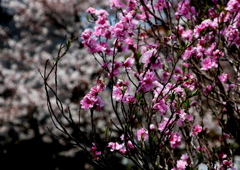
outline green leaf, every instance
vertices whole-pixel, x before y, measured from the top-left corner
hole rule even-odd
[[[193,93],[191,95],[192,97],[195,96],[199,95],[199,92],[197,88],[194,92],[193,90]]]

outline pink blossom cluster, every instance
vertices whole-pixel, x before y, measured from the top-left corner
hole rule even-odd
[[[176,164],[177,168],[178,169],[174,168],[171,170],[185,170],[187,167],[189,163],[189,158],[187,154],[183,154],[181,157],[181,159],[177,161],[177,166]]]
[[[101,151],[98,151],[95,143],[92,143],[93,146],[91,147],[90,152],[91,153],[93,154],[93,158],[94,160],[98,160],[101,158],[99,156],[101,155]]]
[[[118,151],[123,154],[126,154],[131,152],[131,150],[133,150],[135,148],[132,142],[129,140],[126,141],[125,137],[124,136],[124,135],[121,136],[122,144],[120,144],[117,142],[109,142],[107,147],[111,149],[110,150],[111,152]]]
[[[212,148],[219,147],[213,142],[206,143],[204,135],[211,137],[211,135],[221,136],[230,123],[225,123],[233,118],[225,112],[239,112],[238,106],[234,102],[239,93],[239,77],[240,73],[237,54],[239,49],[239,9],[239,1],[231,0],[223,5],[214,0],[210,2],[200,2],[207,7],[203,10],[196,8],[198,3],[188,0],[182,0],[176,3],[169,1],[160,0],[156,1],[139,0],[110,0],[110,8],[118,10],[115,23],[111,24],[109,14],[105,11],[91,8],[87,10],[95,22],[94,30],[86,29],[82,34],[83,44],[88,51],[94,54],[94,58],[98,61],[105,73],[100,75],[110,81],[110,99],[113,110],[115,121],[110,120],[114,129],[132,138],[123,139],[121,144],[110,140],[107,145],[111,152],[118,151],[124,156],[138,157],[139,164],[146,164],[145,155],[149,153],[148,157],[151,161],[152,166],[160,164],[155,157],[167,152],[173,160],[174,158],[175,150],[188,151],[191,147],[192,155],[183,154],[180,160],[175,160],[171,163],[166,163],[166,168],[170,164],[176,169],[183,170],[198,163],[197,158],[201,161],[216,161],[211,157],[219,151]],[[100,110],[103,105],[98,93],[89,92],[81,101],[82,108]],[[222,166],[232,167],[231,160],[226,159]],[[215,132],[210,128],[211,124],[220,130]],[[221,141],[219,150],[227,146]],[[216,120],[211,123],[211,119],[206,119],[209,115]],[[229,132],[232,138],[237,138],[234,133]],[[136,150],[133,155],[127,148]],[[169,8],[175,7],[176,11]],[[155,154],[153,159],[151,153]],[[230,111],[229,107],[234,107]],[[164,34],[160,31],[164,30]]]
[[[97,83],[97,85],[91,88],[90,92],[80,101],[81,107],[85,110],[90,109],[94,109],[98,111],[102,110],[101,109],[104,105],[104,103],[98,94],[102,91],[105,90],[105,84],[100,80],[98,80]]]

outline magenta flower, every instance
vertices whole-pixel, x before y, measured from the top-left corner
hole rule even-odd
[[[138,132],[136,134],[137,138],[138,142],[139,141],[143,140],[144,141],[148,140],[148,131],[146,129],[142,128],[136,131]]]
[[[203,59],[202,64],[201,62],[202,66],[201,70],[208,70],[214,67],[217,68],[218,65],[215,60],[214,60],[209,57],[205,57],[207,58]]]
[[[215,30],[218,26],[218,21],[216,20],[212,21],[211,19],[207,19],[203,21],[202,22],[200,25],[196,25],[194,29],[194,37],[197,38],[199,37],[201,32],[206,30],[209,29]]]

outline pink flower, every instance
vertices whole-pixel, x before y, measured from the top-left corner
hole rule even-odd
[[[198,38],[199,37],[201,32],[206,30],[209,29],[215,30],[218,26],[217,20],[212,21],[211,19],[207,19],[203,21],[202,22],[200,25],[196,25],[194,29],[194,34],[195,38]]]
[[[122,64],[116,61],[114,61],[113,66],[111,65],[109,66],[109,70],[108,77],[116,77],[119,73],[119,69],[122,65]]]
[[[119,79],[116,85],[114,86],[113,87],[113,91],[112,95],[115,100],[120,102],[121,101],[128,95],[129,88],[128,85],[130,83],[126,82],[125,82]]]
[[[187,153],[184,154],[182,154],[181,159],[181,160],[185,161],[189,160],[187,159],[189,158]]]
[[[230,0],[228,3],[226,8],[225,9],[230,12],[236,12],[240,10],[240,4],[239,0]]]
[[[224,73],[221,74],[223,75],[218,76],[219,80],[224,83],[224,82],[228,81],[227,80],[230,76],[230,74]]]
[[[126,96],[127,95],[124,96],[122,101],[124,102],[122,103],[132,104],[136,102],[136,100],[134,96],[132,95],[128,95]]]
[[[168,118],[164,117],[164,119],[163,123],[159,123],[158,126],[158,130],[162,132],[169,126],[172,124],[173,120],[169,120]],[[166,132],[167,132],[167,131],[166,130]]]
[[[182,0],[182,1],[178,3],[178,8],[176,13],[174,14],[177,15],[181,15],[188,19],[190,19],[197,15],[195,8],[190,6],[190,1],[188,0]]]
[[[150,130],[154,130],[155,128],[154,124],[150,124],[149,128]]]
[[[100,91],[104,91],[106,87],[104,83],[103,84],[102,80],[97,80],[97,85],[91,88],[90,93],[90,94],[95,95],[97,95]]]
[[[104,90],[105,89],[105,85],[103,84],[101,80],[98,80],[96,86],[92,87],[90,93],[88,94],[80,101],[81,107],[82,108],[85,110],[90,109],[88,108],[92,108],[98,111],[100,111],[103,106],[104,106],[104,102],[102,100],[98,95],[99,92]]]
[[[170,144],[170,146],[173,148],[175,148],[179,146],[180,144],[181,146],[181,139],[182,137],[180,133],[176,132],[170,134],[170,140],[169,138]]]
[[[126,144],[127,142],[127,146],[125,146],[125,143],[120,144],[116,142],[117,143],[111,142],[109,142],[107,147],[109,147],[111,152],[115,151],[119,151],[120,153],[125,154],[128,152],[130,152],[133,148],[134,150],[134,146],[131,141],[127,141]]]
[[[192,55],[193,54],[192,47],[188,47],[185,51],[182,57],[184,59],[182,60],[186,60],[189,59]]]
[[[147,51],[143,54],[142,59],[142,64],[143,62],[145,67],[149,67],[149,65],[151,69],[156,69],[160,68],[161,70],[162,66],[162,63],[158,55],[157,56],[157,51],[156,49],[152,49]]]
[[[148,70],[144,75],[144,73],[140,74],[139,79],[140,77],[140,82],[139,80],[140,85],[141,85],[139,90],[141,90],[145,92],[151,90],[152,90],[152,89],[154,86],[154,81],[157,80],[155,73],[152,71]]]
[[[119,144],[116,142],[117,143],[111,142],[109,142],[107,147],[109,147],[111,152],[113,152],[113,151],[122,149],[123,145],[124,144]]]
[[[209,57],[205,57],[207,58],[203,59],[202,64],[201,62],[202,66],[201,70],[208,70],[214,67],[217,68],[218,65],[215,60],[214,60]]]
[[[211,92],[213,88],[211,85],[207,85],[205,89],[203,91],[204,95],[208,95],[210,91]]]
[[[90,108],[93,108],[94,104],[98,101],[97,100],[96,96],[90,95],[92,94],[88,94],[83,98],[84,99],[80,101],[81,106],[82,104],[81,109],[82,107],[85,111],[86,110]]]
[[[110,0],[110,9],[113,9],[114,7],[119,8],[124,8],[126,5],[121,2],[121,0]]]
[[[158,0],[158,1],[155,5],[154,3],[154,8],[160,11],[161,10],[162,10],[167,7],[166,0]],[[170,3],[169,2],[169,4],[170,4]]]
[[[193,31],[191,30],[186,30],[188,31],[184,31],[182,34],[182,37],[189,41],[191,41],[193,36]]]
[[[93,159],[95,160],[99,160],[100,159],[99,155],[101,155],[101,151],[97,151],[97,147],[96,147],[95,143],[92,143],[93,146],[91,147],[90,152],[91,153],[93,154]]]
[[[90,7],[85,11],[88,13],[95,14],[96,10],[95,8]]]
[[[161,115],[165,115],[166,111],[168,110],[168,106],[165,104],[165,100],[163,99],[162,99],[157,102],[155,103],[157,104],[154,104],[153,108],[157,110],[157,112],[158,110]]]
[[[128,58],[123,62],[123,66],[127,69],[125,70],[131,70],[133,65],[134,65],[135,60],[134,59],[129,57],[130,58]]]
[[[237,27],[232,25],[229,25],[227,29],[223,32],[223,34],[228,42],[231,43],[233,43],[237,45],[240,45],[240,35],[239,31]]]
[[[202,126],[198,125],[194,125],[196,126],[193,126],[193,129],[191,133],[190,134],[191,136],[195,136],[199,134],[198,133],[202,132],[202,128],[203,130]]]
[[[177,169],[180,170],[185,170],[187,165],[188,165],[186,161],[182,160],[178,160],[177,163]]]
[[[142,128],[138,130],[136,134],[137,138],[138,142],[139,141],[143,140],[144,141],[148,140],[148,131],[146,129]]]

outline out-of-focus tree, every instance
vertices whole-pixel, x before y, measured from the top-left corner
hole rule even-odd
[[[42,67],[48,58],[54,59],[57,55],[59,47],[65,37],[69,38],[78,37],[84,28],[91,26],[84,14],[88,6],[105,8],[107,2],[103,0],[33,0],[1,0],[0,3],[0,100],[0,129],[1,143],[4,146],[9,143],[16,144],[23,140],[34,139],[46,142],[56,141],[52,137],[47,128],[51,131],[54,131],[52,123],[46,107],[46,98],[38,69]],[[98,70],[97,65],[93,63],[84,50],[80,41],[75,41],[69,53],[72,56],[66,61],[61,62],[60,67],[63,68],[60,72],[59,91],[60,96],[64,104],[70,104],[74,109],[77,115],[80,96],[83,96],[91,83],[91,75],[93,78]],[[66,145],[63,141],[62,146]],[[84,125],[84,118],[82,122]]]

